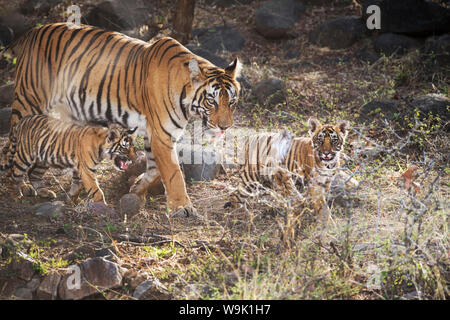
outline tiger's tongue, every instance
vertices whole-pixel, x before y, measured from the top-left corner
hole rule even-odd
[[[128,163],[124,161],[120,161],[120,169],[125,170],[128,168]]]

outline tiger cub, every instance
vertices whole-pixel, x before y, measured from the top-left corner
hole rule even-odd
[[[137,128],[130,129],[114,128],[110,129],[98,126],[82,126],[41,115],[31,115],[21,119],[14,128],[8,155],[8,163],[0,169],[5,170],[10,169],[14,180],[17,184],[19,196],[39,196],[49,198],[56,198],[55,193],[43,187],[42,182],[42,177],[49,167],[73,169],[72,185],[68,194],[73,200],[77,200],[83,185],[93,201],[106,203],[103,191],[99,188],[95,174],[95,169],[102,159],[108,158],[112,160],[116,169],[121,170],[127,169],[129,163],[136,158],[134,143]],[[29,179],[30,184],[25,181],[26,175]]]
[[[224,206],[234,206],[238,203],[243,203],[246,197],[260,194],[254,191],[257,186],[268,186],[273,189],[280,190],[286,194],[295,195],[296,185],[307,186],[307,200],[311,201],[315,215],[321,215],[326,204],[326,196],[330,188],[331,181],[333,176],[340,165],[340,153],[343,149],[349,128],[348,121],[342,121],[335,125],[327,124],[321,124],[318,119],[312,117],[308,121],[309,137],[294,137],[286,130],[276,134],[263,134],[250,137],[244,148],[245,163],[240,171],[240,176],[247,190],[253,190],[249,193],[241,188],[238,192],[232,195],[231,201]]]

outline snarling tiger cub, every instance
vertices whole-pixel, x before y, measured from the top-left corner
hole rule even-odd
[[[32,114],[50,114],[61,119],[86,123],[90,121],[116,123],[128,128],[138,127],[138,135],[145,135],[145,149],[147,157],[147,171],[136,180],[130,191],[136,194],[144,201],[149,188],[162,180],[165,188],[169,207],[173,212],[196,213],[186,190],[185,183],[177,158],[176,143],[182,136],[189,119],[193,117],[201,119],[205,127],[219,134],[233,125],[233,114],[238,102],[240,87],[237,79],[241,68],[238,58],[223,69],[194,54],[177,41],[169,37],[161,38],[152,44],[120,34],[85,25],[78,26],[70,23],[56,23],[36,27],[15,42],[9,49],[17,56],[14,100],[12,104],[11,128],[23,117]]]
[[[98,126],[82,126],[65,122],[42,115],[33,115],[22,118],[16,125],[10,138],[11,142],[9,149],[7,166],[0,166],[0,170],[11,169],[12,177],[17,184],[19,196],[38,196],[50,198],[56,198],[56,193],[42,186],[42,177],[49,167],[73,169],[72,185],[68,195],[76,201],[83,186],[94,202],[102,202],[106,204],[104,194],[98,185],[95,173],[95,169],[102,159],[111,159],[118,170],[123,170],[127,169],[129,162],[136,158],[134,146],[134,141],[137,128],[130,129],[114,128],[110,129]],[[25,182],[27,176],[30,183]]]
[[[276,134],[261,134],[249,138],[244,149],[245,163],[239,172],[245,188],[240,187],[231,197],[230,201],[225,206],[235,206],[239,203],[244,203],[249,196],[261,196],[260,190],[268,187],[281,192],[285,195],[302,198],[302,195],[296,194],[298,184],[307,187],[307,196],[304,201],[312,203],[315,215],[321,215],[326,204],[326,197],[330,187],[331,180],[340,164],[340,153],[345,143],[349,128],[348,121],[341,121],[336,125],[322,124],[315,118],[309,118],[308,123],[309,137],[294,137],[286,130]]]

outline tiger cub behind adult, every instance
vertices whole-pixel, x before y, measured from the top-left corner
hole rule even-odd
[[[83,185],[94,202],[105,202],[103,191],[99,188],[95,173],[96,166],[105,158],[112,159],[117,170],[125,170],[130,160],[135,160],[134,140],[136,128],[130,130],[119,128],[108,128],[97,126],[82,126],[41,115],[33,115],[22,118],[14,129],[9,150],[7,167],[0,168],[4,170],[10,168],[12,172],[12,177],[16,181],[20,196],[37,196],[55,198],[55,193],[42,186],[42,177],[49,167],[73,169],[72,185],[68,195],[76,201]],[[30,184],[25,181],[26,175],[29,179]]]
[[[309,137],[293,137],[287,130],[273,135],[267,134],[261,134],[250,138],[245,146],[245,163],[241,169],[240,176],[247,190],[255,190],[255,186],[259,185],[268,186],[274,189],[291,195],[296,184],[301,184],[307,186],[307,201],[312,203],[315,215],[321,215],[326,204],[326,196],[330,188],[331,181],[333,176],[340,165],[340,153],[343,148],[348,132],[348,121],[342,121],[335,125],[331,124],[321,124],[318,119],[312,117],[308,121]],[[233,195],[231,201],[226,206],[234,205],[244,202],[246,197],[251,196],[253,192],[245,192],[241,190]]]

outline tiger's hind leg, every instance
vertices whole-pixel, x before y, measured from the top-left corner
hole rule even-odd
[[[18,190],[18,197],[21,198],[25,196],[37,196],[37,192],[31,184],[26,182],[27,172],[29,169],[26,164],[17,159],[19,161],[14,160],[13,166],[11,169],[12,178],[16,185]],[[17,157],[13,158],[16,159]]]
[[[43,186],[43,177],[45,173],[48,169],[48,166],[36,162],[29,170],[27,173],[31,184],[33,186],[36,191],[38,196],[44,198],[56,199],[56,195],[54,192]]]

